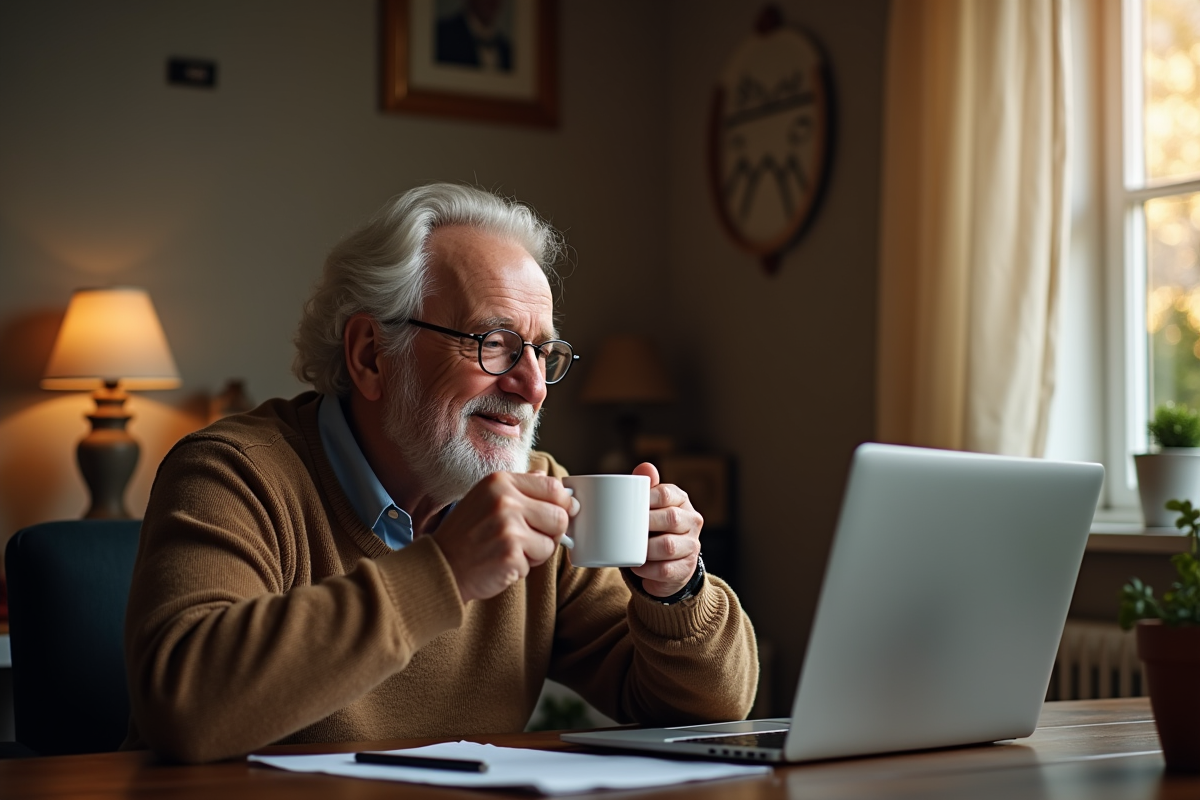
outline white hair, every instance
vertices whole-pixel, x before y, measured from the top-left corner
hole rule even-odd
[[[558,279],[553,267],[565,252],[562,235],[526,205],[475,187],[445,183],[436,183],[414,188],[390,200],[373,217],[335,246],[325,261],[323,274],[305,305],[295,340],[297,351],[293,364],[293,374],[322,393],[343,396],[349,394],[351,384],[342,349],[345,324],[356,313],[365,312],[382,323],[404,320],[417,314],[427,293],[428,271],[427,239],[436,228],[451,225],[469,225],[519,243],[542,268],[553,285]],[[396,356],[411,343],[415,330],[384,324],[382,347],[386,354]]]

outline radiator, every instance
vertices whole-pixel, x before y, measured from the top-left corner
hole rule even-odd
[[[1114,623],[1077,620],[1068,620],[1064,629],[1047,694],[1047,700],[1073,700],[1139,696],[1144,694],[1141,665],[1137,658],[1134,631],[1123,631]]]

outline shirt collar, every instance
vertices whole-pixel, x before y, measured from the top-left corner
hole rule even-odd
[[[410,516],[396,505],[368,463],[346,420],[341,401],[334,395],[323,395],[318,412],[318,427],[322,444],[337,479],[360,520],[393,549],[398,549],[412,542],[412,521]]]

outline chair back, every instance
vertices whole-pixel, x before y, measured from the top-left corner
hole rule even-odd
[[[9,541],[5,553],[9,600],[15,733],[17,741],[44,756],[117,750],[127,733],[130,713],[123,648],[124,619],[138,542],[140,520],[71,520],[39,524],[20,530]]]

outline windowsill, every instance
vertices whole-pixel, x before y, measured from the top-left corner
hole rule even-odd
[[[1175,528],[1145,528],[1140,522],[1132,523],[1094,521],[1091,530],[1085,550],[1090,553],[1164,554],[1168,555],[1186,551],[1188,547],[1188,540],[1185,534]]]
[[[1158,528],[1148,528],[1144,526],[1140,509],[1135,508],[1102,508],[1097,510],[1094,516],[1086,549],[1087,552],[1138,554],[1173,554],[1186,551],[1188,545],[1186,535],[1180,530],[1172,527]]]

